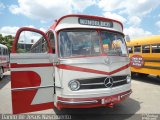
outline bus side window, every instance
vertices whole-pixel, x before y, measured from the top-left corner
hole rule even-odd
[[[128,49],[129,53],[133,53],[133,47],[128,47]]]
[[[141,46],[134,46],[134,53],[141,53]]]
[[[49,39],[52,49],[53,53],[55,53],[55,41],[54,34],[50,31],[51,32],[47,33],[47,35]]]
[[[5,48],[5,55],[8,55],[7,48]]]
[[[2,48],[2,55],[5,55],[5,48]]]
[[[0,46],[0,55],[2,55],[2,50]]]
[[[3,51],[3,55],[6,55],[6,49],[4,47]]]
[[[7,49],[3,48],[3,55],[6,55],[6,50]]]
[[[7,48],[7,55],[9,55],[9,50]]]
[[[152,53],[160,53],[160,44],[154,44],[156,45],[152,45]]]
[[[150,53],[150,45],[143,45],[142,48],[142,53]]]

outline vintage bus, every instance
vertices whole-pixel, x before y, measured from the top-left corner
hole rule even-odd
[[[149,36],[151,37],[146,37],[142,38],[134,39],[129,42],[127,42],[127,44],[131,60],[131,71],[133,74],[138,73],[138,75],[142,76],[146,76],[150,74],[152,75],[159,76],[160,76],[160,36]]]
[[[2,44],[0,44],[0,79],[1,81],[3,77],[3,73],[7,71],[8,71],[9,67],[9,54],[7,46],[6,46]]]
[[[75,15],[67,15],[60,18],[50,27],[46,33],[33,28],[21,28],[18,30],[15,38],[11,55],[11,77],[12,99],[13,113],[23,113],[47,109],[55,107],[59,109],[68,108],[90,108],[94,107],[107,106],[111,107],[116,104],[128,98],[131,93],[131,83],[130,62],[124,37],[123,30],[123,25],[118,21],[106,18],[96,16],[82,15],[73,14]],[[34,41],[30,49],[24,51],[25,46],[19,47],[19,41],[23,41],[23,43]]]

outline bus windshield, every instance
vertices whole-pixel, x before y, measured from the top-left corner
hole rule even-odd
[[[95,30],[64,30],[59,32],[59,48],[60,56],[61,58],[72,57],[91,56],[100,56],[101,54],[112,55],[119,55],[117,56],[126,55],[127,53],[127,52],[124,40],[122,35],[105,31],[101,31],[101,34],[100,34]]]
[[[59,44],[60,56],[63,57],[86,56],[93,56],[100,55],[101,51],[100,46],[100,42],[98,34],[96,30],[74,30],[70,31],[61,31],[59,34]]]

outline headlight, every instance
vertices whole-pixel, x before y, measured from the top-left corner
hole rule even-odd
[[[79,89],[80,88],[80,84],[77,80],[73,80],[71,81],[70,81],[68,85],[69,85],[69,88],[73,91],[75,91]]]
[[[126,79],[127,79],[127,83],[130,83],[131,81],[131,75],[128,75]]]

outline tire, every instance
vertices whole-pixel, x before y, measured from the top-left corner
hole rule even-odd
[[[2,80],[3,76],[3,69],[4,68],[0,67],[0,80]]]

